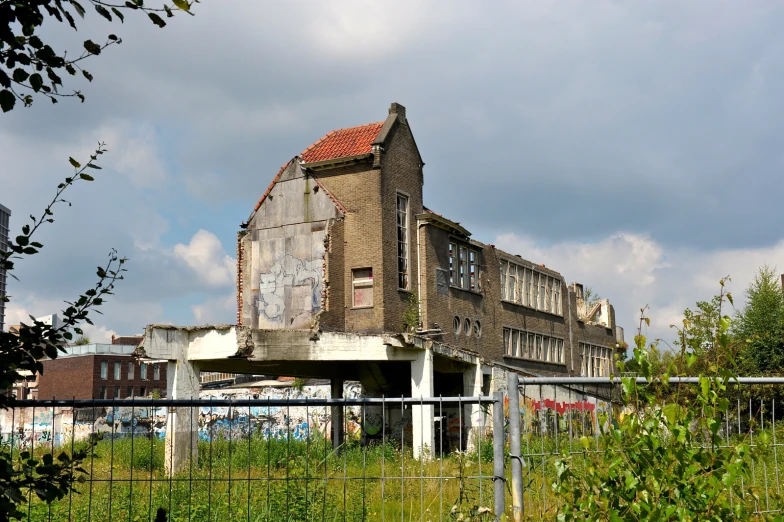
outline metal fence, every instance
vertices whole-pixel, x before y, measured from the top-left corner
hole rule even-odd
[[[510,376],[509,387],[518,385],[519,395],[510,395],[509,412],[519,412],[518,430],[510,423],[512,488],[513,502],[518,519],[523,515],[539,519],[554,519],[560,500],[554,496],[551,487],[555,479],[555,460],[567,456],[577,457],[578,468],[581,459],[604,455],[600,438],[603,428],[619,420],[621,415],[633,413],[620,403],[620,378],[521,378]],[[758,462],[752,462],[751,482],[740,485],[743,491],[751,488],[759,491],[759,500],[755,502],[755,511],[759,514],[782,512],[784,505],[781,501],[781,484],[784,472],[778,459],[778,447],[783,446],[781,420],[784,415],[784,378],[740,378],[730,381],[725,394],[731,405],[723,419],[719,432],[726,447],[732,447],[741,439],[753,445],[760,434],[765,433],[772,439],[770,457]],[[691,388],[699,384],[699,378],[676,377],[670,379],[669,385]],[[578,440],[584,436],[591,437],[591,446],[586,449]],[[646,379],[636,378],[637,384],[646,385]]]
[[[2,413],[2,445],[16,460],[22,452],[69,454],[86,447],[89,456],[83,464],[88,479],[67,497],[47,505],[31,494],[24,508],[30,521],[153,521],[161,507],[170,521],[283,521],[446,520],[461,513],[492,520],[495,510],[505,507],[493,497],[503,493],[503,459],[503,396],[492,397],[317,399],[181,400],[130,399],[126,400],[52,400],[20,401],[17,406]],[[188,419],[184,445],[176,449],[187,453],[185,465],[177,466],[174,451],[166,451],[174,424],[172,414]],[[88,441],[91,434],[100,434],[100,440],[91,448]],[[502,423],[492,431],[492,419]],[[493,431],[498,440],[493,448]]]
[[[556,458],[603,459],[602,430],[626,413],[619,399],[619,381],[606,378],[522,378],[510,373],[506,389],[520,392],[483,397],[318,399],[20,401],[18,406],[0,413],[1,445],[17,459],[23,451],[65,453],[87,448],[86,481],[67,497],[48,505],[31,494],[25,507],[28,521],[152,521],[161,507],[170,521],[268,521],[461,520],[493,520],[505,513],[509,520],[553,520],[561,501],[552,494]],[[720,433],[728,448],[742,438],[752,443],[763,433],[773,440],[770,458],[755,462],[751,478],[743,487],[759,491],[756,513],[781,512],[781,482],[784,476],[779,463],[784,379],[742,378],[730,385],[726,393],[733,406],[724,417]],[[698,379],[676,378],[671,382],[693,387]],[[175,455],[172,431],[176,424],[180,432]],[[92,433],[102,437],[93,447],[87,441]]]

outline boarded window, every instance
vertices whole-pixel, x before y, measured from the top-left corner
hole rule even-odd
[[[436,285],[437,295],[442,296],[447,296],[448,294],[447,271],[442,269],[436,269]],[[451,266],[451,260],[450,262],[450,268]],[[452,272],[450,269],[450,275]]]
[[[352,270],[352,283],[353,297],[352,306],[356,308],[373,307],[373,279],[372,268],[361,268]]]

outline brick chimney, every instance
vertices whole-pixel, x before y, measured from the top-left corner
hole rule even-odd
[[[112,334],[111,340],[111,344],[114,344],[115,342],[116,337],[115,334]]]
[[[389,109],[389,114],[395,114],[398,118],[401,123],[406,123],[406,108],[402,105],[393,101]]]

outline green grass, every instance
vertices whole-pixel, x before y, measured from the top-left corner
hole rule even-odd
[[[164,470],[165,449],[163,440],[138,437],[101,441],[84,466],[93,479],[76,487],[80,492],[50,505],[34,500],[29,506],[31,520],[152,521],[159,506],[166,509],[172,521],[334,521],[389,520],[417,521],[450,520],[459,513],[493,506],[492,449],[490,441],[483,442],[481,454],[453,455],[423,463],[390,444],[363,447],[350,441],[339,455],[333,452],[329,441],[314,438],[310,442],[251,439],[208,442],[200,441],[198,460],[170,481]],[[483,481],[466,477],[480,475],[480,463]],[[473,520],[492,520],[487,516]],[[440,479],[439,476],[464,477]],[[455,515],[449,515],[457,504]],[[401,470],[407,478],[401,479]]]

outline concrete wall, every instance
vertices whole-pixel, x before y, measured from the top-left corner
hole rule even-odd
[[[243,324],[262,329],[310,328],[316,315],[322,310],[327,231],[330,221],[339,217],[340,213],[333,202],[311,177],[304,174],[295,160],[285,169],[249,224],[250,236],[242,238]]]

